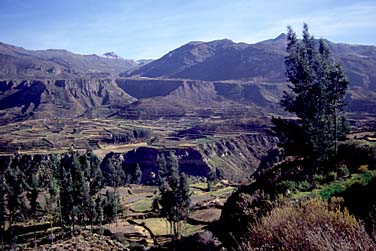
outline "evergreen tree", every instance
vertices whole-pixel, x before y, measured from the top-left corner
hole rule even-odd
[[[75,203],[73,181],[72,175],[70,171],[71,167],[71,158],[70,154],[65,154],[61,161],[61,165],[59,178],[60,182],[60,199],[61,213],[62,223],[74,228],[74,210]],[[65,227],[62,225],[62,230]]]
[[[91,151],[88,151],[80,157],[81,169],[84,175],[82,182],[85,184],[82,190],[84,197],[84,206],[85,214],[89,220],[91,227],[91,231],[93,228],[93,223],[95,215],[95,198],[97,193],[103,186],[103,178],[102,173],[99,166],[100,162],[99,158]]]
[[[163,154],[159,155],[157,155],[157,159],[158,171],[156,177],[156,179],[157,185],[162,186],[163,184],[163,176],[164,178],[167,174],[167,165],[166,160]],[[160,189],[162,189],[161,187]]]
[[[163,217],[165,217],[170,224],[171,232],[173,232],[175,238],[179,238],[181,233],[181,221],[186,220],[188,213],[190,202],[190,197],[189,188],[186,177],[184,173],[179,176],[178,167],[178,161],[175,155],[170,151],[167,162],[167,170],[164,175],[162,179],[162,185],[160,185],[160,196],[159,203],[162,208],[160,212]]]
[[[6,199],[7,189],[4,174],[0,174],[0,230],[1,240],[2,250],[6,249],[5,248],[4,238],[5,232],[6,214]]]
[[[46,204],[46,210],[48,213],[48,217],[50,221],[50,228],[52,229],[53,226],[55,221],[60,221],[61,224],[61,206],[60,208],[61,202],[60,204],[59,190],[60,190],[58,182],[55,177],[51,177],[49,181],[50,181],[50,183],[48,187],[48,196],[45,196]],[[54,238],[52,231],[50,236],[51,242],[53,242]]]
[[[179,178],[179,187],[177,193],[178,191],[178,203],[177,201],[178,207],[178,212],[177,219],[179,224],[178,225],[178,234],[181,234],[181,221],[185,221],[187,219],[189,212],[190,202],[191,204],[190,191],[188,181],[186,176],[185,173],[182,173]]]
[[[100,196],[98,196],[95,201],[95,223],[99,225],[101,227],[103,220],[103,212],[102,201]]]
[[[10,166],[7,169],[5,173],[5,178],[7,185],[7,193],[8,197],[7,203],[7,207],[9,211],[9,226],[11,241],[13,243],[15,243],[17,236],[14,235],[13,225],[16,214],[24,214],[24,209],[22,201],[22,194],[26,189],[26,185],[23,173],[19,169],[19,156],[16,156],[12,161]]]
[[[212,185],[213,183],[216,179],[216,173],[212,170],[210,170],[208,174],[207,181],[207,190],[210,192],[212,189]]]
[[[330,54],[330,51],[324,40],[320,39],[318,47],[315,38],[309,34],[308,27],[305,23],[303,31],[303,38],[300,42],[297,38],[295,33],[289,26],[287,38],[287,49],[288,55],[285,60],[286,70],[286,74],[291,84],[290,86],[291,92],[285,93],[281,103],[285,110],[295,114],[298,119],[289,120],[285,120],[281,118],[273,118],[274,132],[279,139],[281,144],[285,149],[287,155],[303,156],[307,164],[313,172],[318,169],[333,165],[336,153],[336,148],[337,140],[343,138],[346,132],[344,125],[345,118],[343,114],[344,96],[348,86],[348,82],[340,65],[334,62]]]
[[[103,200],[102,199],[102,204],[104,219],[105,222],[110,222],[117,218],[117,214],[119,213],[118,203],[119,205],[119,198],[117,194],[115,192],[107,191],[105,196]]]
[[[140,168],[139,164],[136,164],[134,175],[134,183],[136,184],[140,184],[142,180],[142,174],[143,174]]]
[[[74,152],[75,153],[71,153],[70,164],[70,171],[72,175],[73,187],[74,215],[76,216],[73,218],[78,220],[78,224],[82,225],[84,223],[85,211],[89,202],[88,188],[85,176],[81,164],[79,160],[80,157],[78,153]]]
[[[34,242],[35,248],[37,244],[36,239],[36,223],[37,219],[36,218],[37,214],[37,210],[39,205],[38,200],[37,202],[39,192],[38,189],[39,183],[36,175],[32,173],[31,177],[30,192],[28,193],[28,197],[30,205],[30,212],[33,223],[34,229]]]
[[[104,174],[105,172],[107,183],[113,188],[113,192],[115,193],[117,198],[119,197],[118,188],[120,186],[124,184],[125,176],[124,169],[123,171],[122,165],[123,164],[116,160],[113,160],[110,156],[103,161]],[[115,216],[116,222],[117,224],[119,204],[118,206],[118,204],[119,200],[117,199],[112,201],[115,203]]]

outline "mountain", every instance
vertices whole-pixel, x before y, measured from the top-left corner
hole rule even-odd
[[[76,54],[66,50],[58,50],[54,49],[44,50],[38,50],[34,51],[2,43],[0,43],[0,78],[4,78],[8,79],[13,78],[19,79],[26,78],[53,78],[57,77],[62,78],[76,77],[83,74],[116,75],[121,72],[139,66],[135,61],[121,58],[114,53],[106,53],[102,56],[94,55],[84,55]]]
[[[256,45],[250,45],[243,43],[235,43],[230,40],[225,39],[205,43],[203,42],[191,42],[170,52],[161,58],[128,73],[121,74],[121,76],[138,76],[156,78],[177,78],[212,81],[222,80],[257,79],[267,81],[280,82],[284,82],[284,74],[283,57],[287,54],[283,51],[270,49],[264,46]]]
[[[140,66],[146,65],[147,64],[155,60],[151,59],[138,59],[140,60],[136,60],[136,63]]]
[[[105,58],[114,59],[123,59],[123,58],[119,56],[114,52],[107,52],[101,55],[101,56]]]
[[[190,42],[170,52],[161,58],[134,70],[120,74],[127,77],[174,78],[214,81],[231,80],[243,80],[261,82],[286,82],[284,64],[284,60],[286,44],[286,35],[282,34],[275,38],[263,41],[255,44],[237,43],[227,39],[208,42]],[[331,42],[327,41],[335,59],[342,64],[349,78],[352,87],[360,86],[360,87],[372,90],[376,90],[376,46],[352,45]]]
[[[46,50],[32,51],[10,45],[0,43],[0,124],[32,118],[51,117],[75,117],[79,116],[98,117],[112,116],[133,119],[192,116],[229,118],[263,116],[268,113],[280,112],[279,100],[287,88],[284,65],[286,35],[282,34],[277,37],[254,44],[238,43],[226,39],[207,42],[190,42],[170,52],[157,60],[142,60],[136,61],[123,59],[113,52],[109,52],[102,55],[80,55],[64,50]],[[349,102],[348,111],[357,113],[364,112],[376,114],[376,46],[350,45],[327,41],[336,60],[342,64],[350,80]]]

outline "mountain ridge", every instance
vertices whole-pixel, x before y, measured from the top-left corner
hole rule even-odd
[[[87,74],[117,75],[122,71],[133,68],[138,67],[138,63],[134,60],[124,59],[118,56],[102,57],[95,54],[85,55],[77,54],[64,49],[30,50],[0,42],[0,78],[28,78],[33,77],[46,78],[57,77],[64,78],[75,77]]]
[[[282,34],[274,38],[254,44],[236,43],[228,39],[215,40],[210,42],[190,42],[168,53],[159,59],[152,61],[147,60],[131,61],[116,58],[116,54],[110,52],[108,55],[115,58],[106,58],[96,55],[80,55],[64,50],[51,50],[30,51],[0,42],[0,122],[4,123],[43,116],[50,110],[52,116],[75,117],[79,116],[100,117],[115,116],[135,119],[144,118],[150,119],[163,117],[200,116],[209,117],[213,114],[228,117],[264,114],[279,110],[278,102],[287,86],[284,64],[286,35]],[[336,60],[342,63],[350,80],[349,103],[349,111],[376,113],[376,46],[360,46],[327,42]],[[117,75],[126,66],[132,69]],[[12,101],[10,97],[20,102]]]
[[[139,68],[121,73],[120,76],[127,77],[173,78],[178,78],[212,81],[235,80],[243,80],[248,81],[253,80],[261,82],[284,82],[287,80],[284,72],[284,58],[287,54],[285,50],[286,46],[286,34],[282,33],[275,38],[262,41],[254,44],[236,43],[228,39],[224,39],[207,42],[196,41],[187,43],[146,65]],[[370,45],[354,45],[342,43],[336,43],[326,40],[330,48],[335,59],[342,64],[353,86],[361,86],[372,89],[376,89],[376,74],[373,69],[376,68],[376,46]]]

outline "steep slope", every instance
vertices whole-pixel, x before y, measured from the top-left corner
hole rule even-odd
[[[5,44],[0,42],[0,78],[18,78],[32,77],[39,78],[44,77],[49,78],[57,75],[61,78],[62,77],[76,76],[80,74],[85,74],[89,73],[93,74],[97,73],[116,75],[121,72],[137,66],[138,65],[135,61],[112,56],[84,55],[77,54],[64,50],[41,50],[33,51]]]
[[[120,111],[118,115],[121,117],[143,119],[148,119],[164,117],[198,116],[205,117],[213,116],[225,118],[241,116],[260,115],[264,112],[271,111],[278,111],[278,101],[287,87],[286,83],[282,84],[260,84],[249,82],[217,82],[193,80],[161,79],[117,79],[117,84],[126,92],[138,100]]]
[[[14,80],[4,81],[0,81],[0,124],[32,118],[52,118],[75,117],[85,114],[88,116],[92,115],[98,117],[106,116],[116,111],[118,106],[123,107],[135,100],[118,87],[113,79],[98,79],[78,78],[80,79],[60,80],[26,80],[20,81]]]
[[[250,45],[243,43],[235,43],[230,40],[225,39],[223,40],[218,40],[206,43],[202,42],[191,42],[170,52],[161,58],[129,73],[123,73],[122,76],[164,77],[173,78],[180,78],[211,81],[237,79],[257,79],[267,81],[280,82],[284,81],[283,59],[285,51],[271,49],[267,47],[257,45]]]
[[[220,40],[209,42],[192,42],[182,46],[170,52],[161,58],[128,73],[123,73],[122,76],[133,76],[167,78],[179,78],[216,81],[225,80],[252,80],[260,82],[286,82],[284,64],[284,60],[286,44],[286,35],[282,34],[274,39],[271,39],[254,44],[235,43],[230,40]],[[342,64],[350,80],[352,87],[357,86],[371,90],[376,90],[376,46],[351,45],[345,44],[335,43],[327,41],[332,51],[334,58]]]

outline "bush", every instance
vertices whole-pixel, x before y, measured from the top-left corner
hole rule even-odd
[[[346,142],[340,144],[338,148],[338,160],[345,163],[349,169],[352,173],[356,171],[358,167],[365,164],[369,165],[368,169],[373,170],[376,165],[376,147],[365,143],[359,142]]]
[[[328,182],[335,181],[337,177],[337,173],[335,172],[330,172],[327,174],[326,181]]]
[[[357,171],[361,173],[366,173],[364,172],[368,171],[368,165],[366,164],[364,164],[360,166]]]
[[[306,181],[297,181],[289,180],[286,180],[279,182],[276,186],[277,193],[284,193],[288,190],[292,192],[301,191],[306,191],[310,189],[311,185]]]
[[[313,177],[313,180],[316,185],[320,185],[325,183],[326,181],[326,177],[325,179],[324,175],[315,174]]]
[[[333,210],[329,209],[328,202],[317,199],[311,199],[296,206],[290,203],[275,208],[269,213],[260,219],[252,228],[246,241],[240,241],[238,249],[241,250],[304,250],[308,251],[313,250],[375,250],[376,247],[362,225],[354,217],[349,214],[347,210],[342,211],[338,209]]]
[[[345,177],[351,174],[350,173],[350,172],[346,165],[342,165],[338,170],[338,176],[341,177]]]
[[[334,184],[329,185],[323,188],[319,193],[320,197],[326,200],[330,199],[332,196],[337,195],[345,191],[346,189],[345,185],[343,184],[338,183],[334,183]]]

